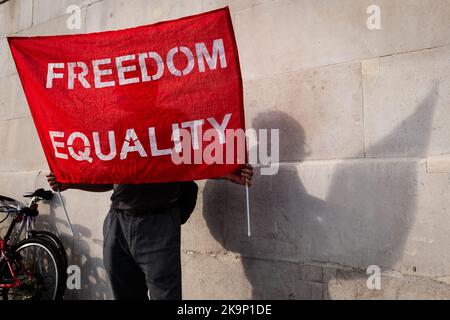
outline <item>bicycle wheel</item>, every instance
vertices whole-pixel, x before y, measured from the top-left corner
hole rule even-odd
[[[68,265],[67,256],[64,246],[59,238],[54,234],[50,232],[46,231],[37,231],[35,230],[31,232],[33,237],[46,239],[53,243],[60,256],[63,261],[64,265],[63,266],[64,270],[66,270]]]
[[[57,254],[56,258],[59,262],[60,266],[59,280],[60,278],[58,289],[58,297],[62,297],[64,293],[66,287],[67,275],[67,271],[68,265],[66,252],[64,247],[62,243],[57,236],[47,231],[32,231],[32,237],[36,239],[41,239],[47,241],[50,246],[52,246]]]
[[[9,300],[56,300],[61,298],[60,283],[61,261],[58,261],[57,252],[47,240],[41,239],[28,239],[15,244],[13,250],[14,254],[11,261],[14,270],[21,283],[20,287],[8,289],[3,291],[3,298]]]

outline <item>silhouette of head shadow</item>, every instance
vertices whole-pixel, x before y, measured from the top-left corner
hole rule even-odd
[[[426,155],[432,129],[432,122],[437,94],[436,83],[427,96],[403,122],[378,142],[364,151],[374,159],[352,159],[344,161],[333,161],[300,163],[308,154],[303,127],[294,119],[284,112],[269,112],[259,114],[252,123],[255,129],[280,129],[280,161],[289,161],[281,164],[277,174],[270,176],[256,174],[250,191],[251,237],[247,237],[246,205],[245,194],[242,187],[218,180],[207,180],[203,192],[203,215],[211,234],[227,250],[241,255],[244,271],[252,287],[252,298],[257,299],[286,299],[327,298],[327,281],[323,276],[313,280],[322,284],[322,294],[314,294],[310,283],[311,275],[305,274],[305,264],[346,266],[363,270],[373,264],[392,270],[403,253],[404,243],[414,220],[416,204],[418,163],[413,157]],[[385,158],[397,149],[396,158]],[[302,181],[310,188],[313,192],[308,192]],[[402,141],[406,144],[398,147]],[[378,155],[384,159],[375,159]]]

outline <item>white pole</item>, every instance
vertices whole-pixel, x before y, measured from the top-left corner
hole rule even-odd
[[[248,184],[246,181],[246,198],[247,216],[247,221],[248,237],[251,237],[250,220],[249,200],[249,191]]]
[[[59,186],[57,186],[57,192],[61,203],[65,213],[67,221],[73,237],[74,237],[74,232],[69,216],[67,211],[62,197],[60,191]]]

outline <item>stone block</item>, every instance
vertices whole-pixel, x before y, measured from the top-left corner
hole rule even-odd
[[[201,1],[190,0],[186,1],[171,1],[157,0],[153,1],[139,0],[132,1],[116,0],[104,0],[92,4],[88,8],[86,22],[86,32],[95,32],[135,27],[165,20],[173,19],[199,13],[201,12]]]
[[[413,226],[408,235],[400,265],[402,266],[401,273],[418,277],[444,277],[450,275],[450,254],[446,248],[450,240],[450,223],[448,219],[448,208],[450,208],[450,186],[449,175],[446,173],[441,174],[435,173],[431,174],[426,172],[425,167],[426,164],[424,160],[421,165],[424,169],[421,169],[415,182],[417,191],[416,195],[417,208]]]
[[[203,11],[207,11],[222,8],[228,6],[232,14],[243,10],[252,9],[260,5],[270,3],[278,0],[202,0],[202,5]]]
[[[209,230],[207,223],[202,214],[203,210],[203,206],[207,201],[203,198],[204,196],[203,190],[205,183],[204,181],[198,181],[199,191],[195,210],[185,225],[182,226],[182,251],[192,250],[207,254],[212,253],[212,254],[226,251],[221,244],[223,241],[223,230]],[[211,212],[211,219],[218,221],[224,221],[223,210],[227,205],[225,193],[221,192],[214,195],[215,199],[215,207],[218,209],[214,212]],[[214,181],[212,180],[207,182],[220,185],[227,183],[222,181]],[[215,237],[219,237],[218,241]]]
[[[450,173],[450,155],[443,155],[441,156],[433,156],[428,158],[427,161],[427,173]]]
[[[97,1],[95,0],[60,0],[56,1],[52,0],[34,0],[33,11],[33,25],[35,26],[41,24],[50,20],[64,16],[66,18],[70,16],[73,12],[68,10],[69,7],[74,5],[81,9],[86,7],[92,3]],[[82,21],[84,24],[84,18],[82,15]]]
[[[203,215],[212,234],[216,236],[215,230],[224,230],[223,241],[219,236],[215,237],[228,250],[249,257],[274,260],[331,263],[364,269],[373,264],[388,268],[396,267],[402,256],[405,244],[417,213],[419,186],[417,181],[420,174],[425,172],[425,166],[413,160],[391,160],[308,161],[297,165],[289,164],[282,164],[276,176],[261,176],[257,174],[253,185],[250,189],[250,208],[252,237],[247,236],[245,201],[245,193],[242,187],[229,184],[220,186],[207,182],[203,192]],[[216,208],[214,196],[222,192],[227,195],[227,208]],[[223,222],[213,218],[218,211],[223,215]]]
[[[36,25],[29,29],[20,32],[16,35],[23,36],[38,36],[57,35],[80,34],[85,32],[86,23],[85,25],[86,8],[81,8],[80,12],[81,20],[80,29],[73,28],[71,23],[69,29],[67,22],[69,15],[64,15],[53,18],[54,19],[44,21]]]
[[[280,129],[280,161],[300,161],[304,159],[329,159],[359,157],[364,156],[363,125],[361,80],[361,68],[360,63],[349,64],[313,69],[307,71],[281,74],[269,78],[250,81],[244,83],[246,117],[248,122],[247,127],[252,127],[256,129]]]
[[[2,38],[31,27],[32,25],[32,21],[33,1],[25,0],[15,0],[6,2],[0,5],[0,38]]]
[[[387,300],[397,299],[401,300],[444,299],[449,299],[449,285],[429,278],[423,278],[407,276],[399,276],[393,277],[387,274],[381,274],[381,289],[371,290],[366,287],[367,276],[363,272],[353,271],[351,277],[342,278],[328,284],[328,291],[331,299],[344,300],[352,299],[373,300],[378,300],[382,299]]]
[[[19,78],[17,74],[13,74],[5,77],[0,77],[0,121],[6,120],[10,120],[20,118],[30,117],[31,115],[25,95]]]
[[[224,254],[213,256],[193,253],[195,254],[182,254],[183,276],[183,298],[188,300],[195,299],[204,299],[208,300],[221,299],[250,299],[252,296],[252,287],[246,277],[240,258],[235,256]]]
[[[74,255],[72,258],[71,263],[78,266],[80,268],[81,278],[81,290],[73,290],[75,292],[70,292],[71,290],[66,291],[73,294],[72,299],[83,300],[112,300],[113,297],[108,277],[103,264],[102,251],[102,242],[99,243],[94,240],[85,238],[81,239],[75,240],[74,247]]]
[[[381,30],[368,30],[367,21],[370,16],[367,12],[368,6],[373,5],[373,1],[365,0],[356,2],[351,0],[335,1],[310,1],[282,0],[284,1],[268,2],[246,10],[238,11],[234,14],[235,27],[244,79],[255,79],[279,73],[296,71],[301,69],[372,58],[397,53],[445,45],[449,44],[449,36],[446,31],[450,26],[450,21],[446,18],[450,13],[450,8],[445,1],[427,0],[405,0],[395,1],[383,0],[377,2],[381,11]]]
[[[12,56],[8,43],[6,38],[1,38],[0,41],[0,78],[1,78],[13,75],[16,71],[15,65]],[[0,92],[3,93],[3,89],[0,89],[1,91]]]
[[[33,121],[30,117],[7,120],[2,120],[0,126],[0,141],[3,141],[0,145],[0,171],[27,171],[40,170],[48,167],[45,158]]]
[[[437,155],[450,152],[450,142],[448,138],[450,134],[450,114],[447,107],[450,102],[450,95],[447,89],[450,84],[450,63],[447,58],[450,53],[450,47],[439,48],[381,58],[379,72],[363,75],[365,129],[366,153],[367,157],[420,157],[425,158],[429,155]]]

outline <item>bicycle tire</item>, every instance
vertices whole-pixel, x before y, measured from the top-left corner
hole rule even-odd
[[[55,247],[60,254],[62,259],[64,263],[64,269],[66,270],[68,266],[67,254],[66,253],[65,248],[63,244],[59,238],[54,234],[50,232],[46,231],[33,230],[31,233],[32,237],[39,238],[44,238],[50,240],[55,246]]]
[[[64,291],[61,285],[61,274],[62,260],[59,256],[59,254],[49,240],[34,238],[23,240],[13,245],[12,249],[16,257],[11,262],[17,266],[15,267],[30,268],[30,266],[24,265],[23,258],[20,254],[24,250],[28,248],[33,247],[43,250],[41,254],[37,257],[42,258],[45,253],[48,257],[50,262],[54,269],[54,280],[56,282],[50,290],[48,294],[49,299],[40,299],[42,292],[39,292],[37,288],[35,293],[30,297],[25,300],[59,300],[63,298]],[[21,290],[19,289],[4,289],[2,293],[3,300],[10,300],[11,290]],[[35,275],[27,277],[29,281],[34,281],[38,282]],[[40,284],[36,284],[37,287]]]
[[[47,241],[48,245],[52,246],[58,254],[57,257],[60,261],[61,266],[60,271],[59,292],[61,292],[61,297],[63,296],[65,291],[67,278],[67,270],[68,266],[67,257],[64,246],[58,237],[50,232],[46,231],[33,231],[31,236],[35,239],[41,239]]]

